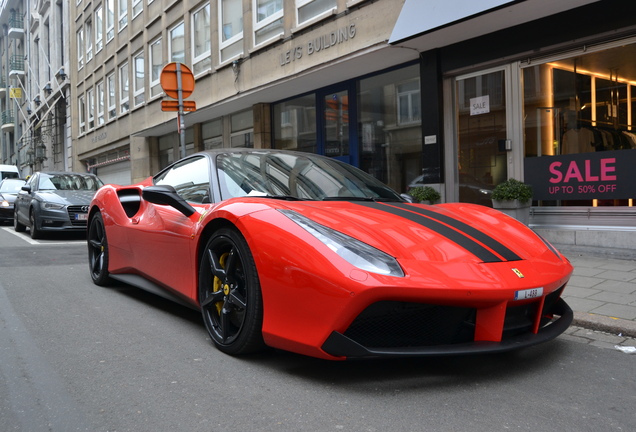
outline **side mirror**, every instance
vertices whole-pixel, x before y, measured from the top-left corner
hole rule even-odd
[[[31,190],[31,186],[29,185],[23,185],[21,188],[22,191],[29,192],[30,194]]]
[[[400,194],[401,198],[402,198],[406,201],[410,203],[414,203],[415,202],[414,198],[410,195],[405,193],[401,193],[403,194]]]
[[[196,210],[181,197],[171,185],[156,185],[154,186],[150,186],[143,189],[142,194],[143,199],[154,204],[171,206],[179,211],[188,217],[197,212]]]

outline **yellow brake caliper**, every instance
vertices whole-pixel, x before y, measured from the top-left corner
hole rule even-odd
[[[215,276],[213,283],[213,292],[219,292],[222,288],[226,297],[229,293],[229,286],[222,287],[223,282],[219,278]],[[224,270],[225,268],[226,261],[229,254],[227,251],[226,253],[222,254],[219,260],[221,266]],[[223,300],[215,303],[216,309],[220,316],[223,304]]]

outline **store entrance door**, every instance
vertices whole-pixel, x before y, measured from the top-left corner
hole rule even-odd
[[[508,108],[509,88],[507,84],[509,77],[508,69],[503,68],[498,70],[458,77],[455,82],[458,154],[457,166],[458,172],[458,201],[492,206],[490,194],[495,185],[507,179],[512,148],[512,142],[509,137],[510,114]]]
[[[318,150],[323,155],[335,158],[347,163],[357,166],[358,162],[357,140],[355,134],[355,103],[354,92],[345,86],[344,88],[333,88],[318,93],[318,101],[320,110],[323,112],[322,119],[322,126],[320,132],[319,142],[322,143],[322,148]]]

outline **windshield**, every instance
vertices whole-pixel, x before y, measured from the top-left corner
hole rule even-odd
[[[41,173],[39,180],[39,190],[63,190],[76,191],[80,190],[91,191],[96,191],[104,184],[96,176],[72,173],[50,174]]]
[[[0,193],[18,193],[21,189],[21,188],[25,183],[25,181],[21,180],[5,180],[0,183]]]
[[[246,196],[269,196],[311,200],[339,199],[346,200],[364,199],[402,201],[397,193],[373,177],[352,166],[333,159],[318,157],[311,154],[303,155],[269,152],[221,153],[217,158],[217,168],[222,199]]]

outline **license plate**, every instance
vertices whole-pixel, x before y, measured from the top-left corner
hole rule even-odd
[[[543,287],[538,287],[540,288],[535,288],[523,290],[516,291],[515,294],[514,300],[522,300],[535,298],[539,297],[543,295]]]
[[[75,214],[75,220],[84,221],[86,221],[88,218],[88,214],[86,213],[77,213],[79,214]]]

